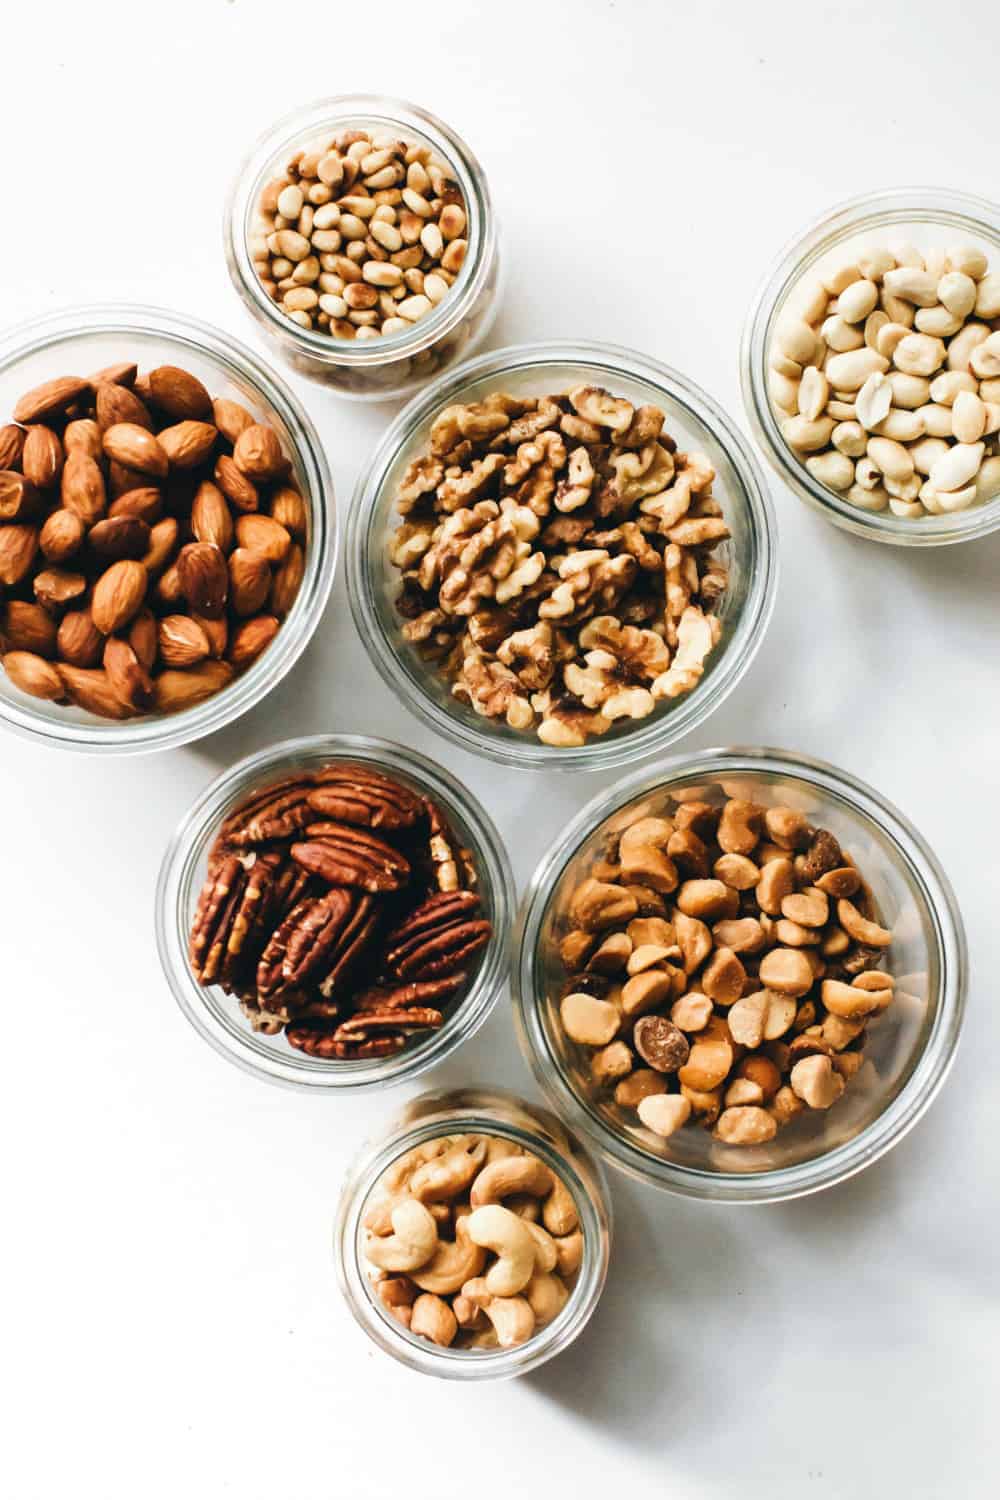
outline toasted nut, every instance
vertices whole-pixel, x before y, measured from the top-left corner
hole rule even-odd
[[[821,1054],[813,1054],[802,1059],[793,1066],[791,1073],[791,1087],[797,1097],[810,1107],[816,1109],[828,1109],[844,1092],[844,1079],[833,1067],[829,1058]]]
[[[675,1072],[687,1062],[690,1050],[689,1043],[681,1030],[671,1021],[662,1016],[645,1016],[637,1022],[633,1034],[633,1040],[636,1050],[646,1063],[657,1072],[666,1073]]]
[[[655,1134],[663,1138],[667,1138],[684,1125],[691,1116],[691,1105],[688,1099],[680,1094],[659,1093],[648,1095],[640,1100],[637,1109],[641,1123]]]
[[[840,899],[837,904],[837,913],[840,924],[852,939],[866,947],[881,948],[888,947],[891,941],[891,932],[875,923],[864,918],[854,905],[848,899]]]
[[[658,969],[648,969],[629,979],[622,988],[621,995],[622,1014],[628,1018],[640,1016],[651,1009],[667,1002],[673,991],[673,977],[671,973]]]
[[[616,1085],[614,1097],[616,1104],[623,1108],[636,1108],[643,1099],[652,1095],[664,1093],[667,1088],[663,1076],[651,1068],[637,1069]]]
[[[703,1030],[707,1025],[713,1013],[712,1002],[707,996],[698,992],[689,992],[676,1001],[671,1009],[670,1016],[675,1025],[688,1034]]]
[[[759,971],[761,980],[767,988],[781,994],[799,997],[807,993],[813,982],[812,970],[804,956],[799,951],[780,947],[771,950],[761,961]]]
[[[773,1138],[777,1132],[777,1122],[765,1109],[754,1105],[726,1107],[719,1117],[714,1132],[716,1138],[728,1144],[739,1145],[750,1145],[761,1144]]]
[[[414,1199],[405,1199],[393,1207],[390,1215],[393,1234],[381,1238],[369,1233],[365,1246],[366,1257],[376,1266],[392,1272],[411,1272],[426,1264],[434,1254],[438,1244],[438,1230],[432,1215],[423,1204]]]
[[[738,914],[739,904],[737,894],[719,880],[688,880],[681,885],[677,895],[677,906],[684,915],[698,919],[714,920],[734,917]]]
[[[23,692],[32,696],[57,702],[65,697],[65,691],[63,681],[58,670],[41,656],[22,650],[10,650],[3,656],[3,666],[12,683]]]
[[[565,996],[561,1006],[561,1016],[563,1027],[572,1040],[595,1047],[606,1045],[615,1037],[620,1025],[619,1012],[614,1005],[586,994],[577,993]]]
[[[615,1041],[594,1054],[591,1059],[590,1067],[592,1080],[600,1087],[615,1083],[628,1076],[633,1067],[633,1058],[629,1048],[624,1041]]]

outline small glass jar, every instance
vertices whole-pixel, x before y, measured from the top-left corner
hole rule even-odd
[[[307,504],[308,522],[304,577],[294,604],[271,645],[243,675],[204,702],[176,714],[146,716],[121,722],[96,717],[81,709],[27,696],[0,671],[0,722],[24,735],[57,747],[102,754],[126,754],[170,748],[192,742],[227,725],[256,704],[282,680],[304,650],[318,624],[330,592],[337,561],[338,525],[331,476],[318,434],[296,397],[253,353],[221,331],[174,312],[142,306],[117,305],[75,308],[19,326],[0,339],[0,413],[9,413],[21,394],[49,379],[68,374],[84,375],[129,356],[145,368],[167,363],[187,368],[204,383],[212,396],[235,399],[266,420],[277,430]]]
[[[277,353],[299,373],[353,399],[383,400],[407,395],[448,366],[469,355],[485,336],[498,308],[500,290],[499,232],[486,178],[472,151],[446,124],[418,106],[397,99],[375,95],[343,95],[321,100],[280,120],[257,141],[239,169],[226,203],[224,223],[225,253],[232,281],[247,310],[267,335]],[[255,270],[250,251],[262,189],[283,170],[291,155],[323,137],[354,128],[389,134],[426,146],[447,164],[463,195],[468,222],[468,248],[461,271],[447,296],[411,329],[361,342],[298,327],[268,296]]]
[[[422,756],[381,739],[346,734],[317,736],[287,741],[244,759],[212,782],[185,815],[164,854],[156,894],[156,928],[159,956],[168,982],[180,1008],[202,1037],[224,1056],[259,1078],[316,1092],[380,1087],[409,1080],[444,1058],[475,1033],[492,1008],[507,977],[510,930],[515,899],[512,872],[500,836],[482,807],[457,780]],[[224,819],[251,794],[297,771],[318,769],[334,760],[382,771],[419,794],[431,795],[472,857],[484,916],[492,923],[492,934],[465,993],[448,1005],[443,1026],[414,1038],[403,1051],[388,1057],[359,1060],[327,1060],[291,1048],[284,1036],[255,1033],[240,1012],[237,1000],[216,986],[202,987],[194,977],[187,952],[191,924],[206,869],[208,851]]]
[[[446,375],[412,401],[390,426],[357,483],[348,522],[348,584],[355,623],[376,668],[392,691],[431,727],[465,749],[518,768],[602,770],[642,758],[669,745],[704,721],[738,683],[761,643],[773,605],[777,567],[773,514],[761,470],[744,438],[714,401],[684,376],[638,353],[601,344],[542,343],[512,347],[485,355]],[[579,383],[595,383],[636,404],[653,403],[666,411],[666,428],[681,446],[706,452],[717,472],[715,492],[733,534],[715,552],[729,570],[729,584],[718,610],[723,632],[696,687],[684,696],[664,702],[647,720],[620,721],[606,734],[576,749],[543,744],[532,732],[517,732],[501,720],[485,718],[454,696],[448,682],[403,636],[395,602],[401,579],[389,556],[389,541],[399,519],[394,506],[397,484],[412,459],[425,447],[433,419],[448,404],[479,402],[495,391],[523,395],[563,391]]]
[[[864,510],[815,479],[786,442],[768,392],[770,347],[782,310],[804,276],[834,267],[865,247],[904,241],[923,251],[961,241],[971,243],[986,253],[992,272],[1000,271],[1000,204],[947,189],[904,187],[867,195],[838,205],[784,247],[764,279],[750,307],[741,343],[740,364],[744,404],[756,439],[772,467],[798,497],[840,528],[874,541],[903,546],[938,546],[980,538],[1000,527],[1000,497],[957,513],[909,518]]]
[[[964,1011],[968,957],[962,920],[949,883],[930,849],[898,810],[864,783],[822,762],[770,749],[731,749],[678,756],[626,780],[585,807],[537,867],[523,902],[516,931],[512,983],[519,1039],[533,1071],[554,1107],[584,1130],[612,1163],[639,1180],[694,1198],[739,1203],[774,1202],[810,1193],[844,1180],[877,1159],[900,1140],[924,1113],[943,1083],[953,1059]],[[732,796],[796,809],[839,840],[869,885],[879,917],[894,933],[885,966],[897,982],[894,1002],[870,1027],[864,1052],[873,1069],[858,1071],[831,1110],[805,1110],[762,1146],[727,1146],[693,1123],[662,1140],[591,1084],[586,1050],[567,1038],[558,1011],[566,975],[558,947],[571,894],[612,839],[638,818],[658,815],[676,793],[711,800]]]
[[[555,1116],[503,1089],[473,1089],[428,1092],[413,1100],[380,1139],[366,1144],[348,1173],[340,1196],[334,1231],[334,1253],[341,1288],[354,1317],[379,1348],[418,1372],[459,1381],[502,1379],[524,1374],[564,1351],[577,1338],[593,1314],[605,1282],[611,1249],[612,1211],[606,1178],[599,1164],[584,1145]],[[583,1260],[566,1304],[556,1318],[522,1344],[509,1348],[467,1350],[440,1347],[412,1333],[388,1312],[375,1295],[363,1255],[364,1232],[362,1222],[372,1194],[384,1172],[404,1153],[438,1136],[471,1133],[501,1137],[533,1153],[562,1180],[574,1200],[583,1236]]]

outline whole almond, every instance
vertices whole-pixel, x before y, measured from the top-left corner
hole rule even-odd
[[[193,374],[179,367],[164,365],[149,371],[148,382],[152,400],[162,411],[178,420],[195,419],[211,419],[213,404],[206,388]]]
[[[238,468],[232,457],[220,454],[215,464],[214,477],[217,485],[227,499],[242,512],[255,512],[260,504],[257,488]]]
[[[0,583],[12,587],[19,583],[29,572],[38,549],[38,531],[34,526],[18,523],[0,525]]]
[[[138,371],[137,364],[130,362],[120,362],[101,369],[89,377],[88,384],[95,389],[100,385],[105,383],[131,387],[135,384]]]
[[[14,408],[12,415],[14,423],[31,424],[46,416],[64,411],[89,392],[89,382],[78,377],[61,377],[44,383],[21,396]]]
[[[97,387],[95,401],[96,421],[102,434],[114,425],[125,423],[133,424],[152,433],[154,424],[146,405],[129,389],[122,384],[102,383]]]
[[[82,450],[76,450],[68,455],[62,474],[61,487],[62,507],[78,515],[87,527],[93,524],[104,514],[106,504],[106,491],[103,473],[97,462]]]
[[[161,673],[154,681],[154,700],[156,709],[163,713],[176,712],[193,706],[203,701],[222,689],[232,680],[233,670],[228,663],[212,660],[206,660],[191,668],[184,670],[169,669]]]
[[[213,424],[192,420],[186,420],[158,432],[158,440],[165,453],[172,468],[184,470],[197,467],[208,459],[217,439],[217,431]]]
[[[197,542],[185,545],[179,554],[177,563],[181,589],[192,612],[212,617],[220,617],[225,607],[228,593],[229,578],[224,555],[218,547],[211,543]]]
[[[157,483],[155,477],[130,468],[113,460],[108,463],[107,482],[108,495],[114,500],[126,493],[149,487],[156,487]]]
[[[191,616],[172,614],[160,620],[158,630],[158,645],[160,657],[167,666],[185,668],[205,659],[210,655],[210,644],[202,627]]]
[[[40,656],[27,651],[10,651],[3,657],[3,665],[10,679],[16,687],[29,695],[52,701],[58,701],[65,696],[63,684],[57,668]]]
[[[42,497],[31,481],[22,474],[12,470],[0,471],[0,521],[25,521],[34,518],[43,507]]]
[[[128,708],[138,711],[151,707],[153,697],[153,688],[151,679],[140,663],[132,647],[123,639],[114,637],[107,641],[103,655],[103,665],[112,692]]]
[[[248,409],[237,402],[220,397],[212,402],[212,418],[217,428],[227,442],[234,446],[243,431],[254,424],[255,419]]]
[[[233,458],[240,471],[256,483],[269,481],[283,476],[288,468],[277,434],[272,427],[256,423],[242,431],[234,446]]]
[[[71,665],[82,668],[94,667],[100,661],[104,643],[104,638],[94,624],[89,609],[69,611],[59,624],[57,639],[57,650],[60,658]]]
[[[150,528],[146,522],[134,516],[120,515],[102,520],[92,527],[87,537],[88,545],[99,557],[110,560],[125,558],[140,559],[144,557],[149,547]]]
[[[201,615],[193,615],[189,618],[194,619],[204,632],[209,645],[210,655],[215,658],[221,658],[226,654],[229,632],[226,617],[212,618]]]
[[[151,576],[155,576],[168,566],[173,556],[179,540],[179,528],[177,520],[173,517],[166,517],[151,526],[148,552],[141,560],[144,567]]]
[[[0,627],[0,639],[4,651],[16,650],[30,652],[46,658],[53,656],[56,650],[56,622],[40,604],[19,600],[9,600],[4,611],[3,623]]]
[[[272,642],[280,627],[280,621],[274,616],[261,614],[240,624],[233,635],[228,653],[229,659],[237,670],[243,669],[259,656]]]
[[[307,512],[305,502],[301,494],[291,486],[285,485],[275,489],[270,501],[269,512],[272,518],[280,524],[297,540],[304,541],[307,533]]]
[[[58,568],[48,568],[36,574],[32,585],[37,601],[47,609],[55,613],[61,613],[64,609],[81,603],[86,596],[88,586],[86,577],[82,574]]]
[[[104,670],[88,670],[60,663],[57,670],[67,695],[79,707],[98,716],[119,720],[130,718],[134,713],[116,696]]]
[[[23,428],[11,423],[0,427],[0,470],[12,470],[19,467],[25,439],[25,434]]]
[[[114,563],[101,575],[94,587],[91,607],[95,625],[104,635],[110,635],[126,626],[143,604],[149,575],[142,563],[134,560],[122,560]]]
[[[135,472],[161,478],[166,476],[169,465],[167,455],[155,436],[150,432],[133,422],[121,422],[108,427],[103,436],[104,451],[110,459]]]
[[[26,478],[40,490],[48,489],[55,485],[62,471],[65,457],[62,443],[58,435],[48,427],[41,424],[28,427],[22,457],[22,471]]]
[[[147,672],[151,672],[157,660],[158,648],[158,628],[156,619],[150,608],[143,608],[132,621],[128,631],[128,640],[138,659]]]
[[[63,431],[63,444],[66,454],[79,449],[95,460],[99,460],[103,454],[101,430],[96,421],[88,418],[82,418],[69,423]]]
[[[291,542],[289,532],[270,516],[258,515],[241,515],[236,521],[236,535],[239,547],[257,553],[272,563],[279,564],[288,553]]]
[[[108,513],[110,517],[133,516],[144,521],[150,526],[154,525],[159,519],[162,512],[162,496],[158,489],[151,487],[141,487],[136,489],[129,490],[115,498],[109,507]]]
[[[239,547],[233,551],[228,560],[230,584],[230,603],[234,612],[241,617],[256,615],[262,610],[268,598],[271,585],[271,567],[261,554]]]
[[[58,564],[66,562],[78,551],[83,542],[86,530],[83,520],[74,512],[64,508],[52,512],[46,519],[40,532],[40,544],[43,555],[51,563]]]
[[[234,533],[232,517],[224,495],[218,486],[207,480],[199,485],[194,498],[191,513],[191,531],[198,541],[212,543],[227,553],[232,545]]]
[[[178,565],[174,562],[162,572],[156,583],[154,593],[156,602],[169,610],[174,609],[183,602],[184,598]]]
[[[287,614],[293,606],[301,585],[304,574],[305,560],[303,550],[297,543],[293,543],[283,562],[275,571],[271,590],[270,603],[271,612],[281,617]]]

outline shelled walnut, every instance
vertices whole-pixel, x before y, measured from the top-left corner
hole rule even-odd
[[[712,491],[714,468],[701,453],[679,453],[658,407],[634,405],[597,387],[580,385],[565,394],[522,398],[494,392],[479,403],[448,406],[433,420],[426,449],[410,463],[398,487],[396,505],[402,521],[388,542],[391,560],[403,577],[397,601],[404,637],[452,683],[452,693],[479,713],[558,747],[579,746],[621,721],[647,718],[661,703],[692,691],[722,633],[717,608],[729,582],[726,567],[711,554],[731,533]]]
[[[569,896],[559,949],[567,975],[557,1006],[570,1041],[591,1050],[590,1073],[594,1088],[612,1091],[618,1107],[635,1111],[646,1128],[665,1138],[694,1117],[728,1145],[761,1145],[801,1110],[830,1108],[862,1063],[866,1029],[894,1000],[893,976],[880,967],[893,936],[882,926],[862,874],[832,834],[790,808],[710,795],[694,800],[666,798],[663,812],[638,818],[617,835]]]

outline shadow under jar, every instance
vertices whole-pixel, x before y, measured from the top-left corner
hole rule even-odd
[[[482,356],[447,375],[411,402],[390,427],[357,485],[348,522],[348,582],[355,623],[377,670],[393,691],[426,723],[467,750],[517,767],[597,770],[638,759],[673,742],[708,717],[744,675],[763,637],[773,602],[777,568],[772,510],[759,466],[739,432],[713,400],[683,375],[634,352],[599,344],[547,343],[513,347]],[[393,537],[403,519],[396,506],[398,487],[411,462],[427,451],[432,424],[446,407],[483,402],[498,392],[518,398],[563,394],[580,385],[599,387],[638,408],[650,404],[665,413],[663,432],[673,437],[679,450],[705,454],[716,472],[712,493],[731,535],[710,553],[729,572],[726,587],[712,610],[722,628],[694,688],[680,696],[661,700],[648,718],[619,718],[607,732],[578,746],[543,744],[534,729],[512,729],[502,717],[486,717],[455,696],[440,666],[403,637],[406,621],[397,608],[404,577],[390,556]],[[497,476],[496,498],[506,499],[505,482]],[[553,508],[547,519],[560,519],[560,510]]]
[[[807,1194],[847,1178],[880,1157],[914,1125],[936,1095],[951,1065],[964,1010],[967,959],[963,926],[950,886],[930,850],[897,810],[863,783],[821,762],[766,749],[733,749],[672,758],[653,775],[640,773],[585,808],[536,870],[519,915],[512,985],[519,1038],[532,1069],[553,1104],[586,1131],[608,1159],[634,1177],[687,1196],[725,1202],[771,1202]],[[693,1119],[663,1140],[644,1126],[634,1110],[615,1103],[613,1088],[595,1085],[590,1069],[592,1051],[567,1037],[559,1011],[568,973],[559,944],[570,928],[569,903],[576,888],[615,847],[624,830],[641,818],[672,816],[679,805],[696,799],[721,805],[728,797],[792,809],[839,841],[870,892],[876,920],[892,931],[883,964],[896,986],[892,1004],[871,1020],[862,1041],[864,1062],[831,1108],[805,1109],[762,1145],[725,1145]]]
[[[221,1053],[247,1071],[270,1081],[313,1090],[377,1087],[410,1079],[445,1057],[475,1032],[490,1010],[505,979],[514,894],[509,862],[498,834],[481,806],[456,780],[419,755],[385,741],[352,735],[330,735],[285,742],[240,762],[209,785],[183,820],[163,857],[156,897],[157,944],[164,972],[181,1009],[198,1032]],[[462,986],[437,1003],[444,1021],[435,1028],[410,1032],[402,1022],[388,1029],[407,1032],[406,1046],[392,1055],[340,1059],[295,1049],[284,1034],[253,1030],[236,997],[217,984],[199,984],[191,958],[190,935],[207,869],[209,852],[224,822],[260,793],[297,777],[309,777],[332,767],[370,772],[389,778],[414,798],[433,801],[449,830],[449,843],[463,868],[458,885],[479,895],[475,918],[490,923],[489,939],[468,961]],[[383,970],[386,933],[392,929],[392,912],[375,897],[379,919],[358,957],[349,982],[334,985],[327,1000],[343,1003],[343,1018],[350,1017],[358,973],[365,975],[364,985],[376,985]],[[422,840],[409,861],[414,881],[427,860],[441,860],[442,851],[430,849],[432,830],[421,822],[402,836]],[[248,847],[247,871],[276,844],[264,840]],[[383,823],[365,824],[363,814],[351,817],[356,833],[379,835]],[[428,876],[428,895],[440,887]],[[319,823],[332,814],[309,814]],[[324,1035],[335,1027],[318,1027]]]
[[[971,247],[985,255],[990,277],[1000,275],[1000,204],[941,188],[902,187],[868,195],[838,205],[783,248],[755,295],[744,327],[740,355],[743,400],[755,437],[774,470],[802,500],[835,525],[873,541],[902,546],[938,546],[980,538],[1000,527],[1000,497],[978,501],[950,514],[901,515],[861,507],[811,474],[803,461],[813,454],[796,452],[785,439],[781,424],[791,413],[778,407],[769,391],[776,334],[784,312],[793,312],[809,285],[854,262],[859,254],[881,248],[941,253],[954,246]],[[998,317],[981,318],[972,310],[968,320],[983,324],[987,334],[1000,328]],[[863,321],[857,324],[859,335],[868,325]],[[921,309],[910,306],[910,320]]]
[[[230,276],[245,306],[280,356],[298,372],[349,399],[383,400],[408,395],[447,366],[470,354],[488,331],[497,310],[501,288],[498,226],[484,172],[469,148],[446,124],[413,103],[375,95],[343,95],[319,101],[282,119],[258,140],[240,167],[229,194],[224,217],[224,245]],[[317,150],[319,145],[356,130],[426,147],[444,166],[461,194],[466,220],[467,248],[462,266],[445,296],[409,328],[361,340],[335,336],[319,329],[299,327],[268,293],[255,266],[251,245],[260,232],[259,207],[264,188],[281,175],[296,152]]]
[[[568,1348],[583,1330],[595,1310],[605,1282],[611,1249],[612,1209],[604,1172],[584,1144],[552,1114],[504,1090],[483,1088],[426,1093],[413,1100],[379,1140],[367,1144],[349,1171],[340,1196],[334,1231],[334,1253],[341,1289],[351,1312],[366,1334],[386,1353],[420,1373],[457,1381],[503,1379],[527,1373]],[[512,1347],[446,1348],[412,1332],[377,1295],[373,1266],[365,1256],[365,1216],[378,1200],[381,1180],[401,1158],[444,1136],[480,1138],[535,1157],[562,1185],[574,1210],[581,1245],[567,1300],[557,1315]]]
[[[220,331],[175,312],[141,306],[111,305],[73,309],[17,327],[0,341],[0,420],[7,421],[19,397],[45,382],[69,375],[83,377],[122,361],[137,362],[141,373],[163,365],[180,367],[200,379],[211,397],[239,403],[276,432],[306,507],[303,572],[297,594],[270,645],[235,679],[195,706],[171,713],[150,712],[120,721],[99,717],[80,708],[27,695],[0,672],[0,721],[19,733],[58,747],[101,754],[152,751],[189,743],[226,725],[254,706],[286,675],[308,644],[327,600],[337,562],[338,529],[331,476],[317,432],[295,396],[248,349]],[[0,590],[9,597],[24,597],[27,581],[18,590]],[[185,539],[179,535],[173,556]]]

